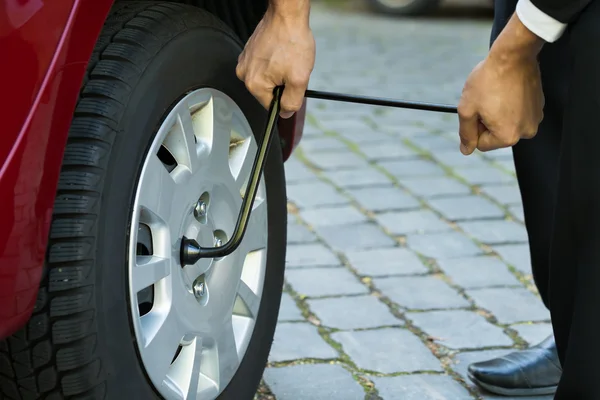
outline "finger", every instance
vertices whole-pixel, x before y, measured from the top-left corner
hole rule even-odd
[[[273,94],[275,85],[263,79],[256,75],[252,75],[246,79],[245,83],[248,90],[260,103],[267,111],[270,107],[273,99]]]
[[[302,107],[306,90],[308,85],[308,77],[303,76],[298,78],[286,80],[285,88],[282,95],[281,102],[281,111],[280,116],[283,118],[289,118]]]
[[[510,147],[518,142],[518,135],[507,136],[495,135],[487,129],[479,136],[479,140],[477,145],[477,149],[483,152],[491,151],[502,148]]]
[[[478,114],[473,111],[464,109],[459,106],[459,136],[461,141],[460,150],[463,155],[470,155],[476,149],[479,136],[480,127]]]

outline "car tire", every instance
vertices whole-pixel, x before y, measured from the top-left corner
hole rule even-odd
[[[441,0],[408,0],[396,3],[394,0],[368,0],[370,6],[375,12],[383,14],[399,16],[419,16],[427,14],[431,12],[437,8]]]
[[[130,283],[128,260],[133,213],[139,179],[153,139],[175,103],[194,90],[216,90],[240,108],[259,144],[266,122],[266,112],[236,77],[235,69],[243,44],[227,26],[204,10],[184,4],[128,1],[116,4],[106,22],[91,59],[70,130],[58,186],[48,246],[45,270],[33,316],[26,327],[0,344],[0,393],[8,399],[147,399],[170,398],[150,378],[142,361],[128,287]],[[244,355],[228,383],[220,381],[219,400],[239,400],[252,399],[260,382],[272,343],[281,299],[285,258],[287,219],[285,182],[281,146],[274,139],[264,171],[268,225],[264,283],[253,330]],[[234,222],[238,214],[226,217]]]

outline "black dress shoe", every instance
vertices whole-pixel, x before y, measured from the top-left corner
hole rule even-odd
[[[553,335],[539,344],[528,349],[511,353],[499,358],[472,364],[468,368],[468,376],[475,384],[488,391],[496,394],[508,396],[526,396],[554,394],[562,373]]]

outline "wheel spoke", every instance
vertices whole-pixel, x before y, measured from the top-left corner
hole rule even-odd
[[[268,231],[267,218],[268,209],[266,201],[257,197],[254,202],[254,206],[250,215],[247,228],[241,246],[246,253],[266,248],[267,244]]]
[[[260,297],[242,280],[240,280],[237,293],[237,297],[236,301],[234,305],[233,314],[246,317],[253,319],[257,317],[260,305]]]
[[[230,167],[234,178],[236,182],[237,190],[244,194],[245,194],[245,188],[249,181],[254,160],[257,154],[257,146],[255,141],[251,138],[247,138],[242,144],[238,146],[239,150],[231,154]]]
[[[145,357],[144,363],[148,372],[152,377],[161,381],[165,378],[177,349],[181,342],[183,335],[180,330],[180,322],[175,311],[172,307],[167,313],[162,313],[161,310],[153,311],[141,317],[141,323],[145,338],[143,345],[143,354]]]
[[[215,338],[217,342],[218,359],[219,369],[219,377],[218,381],[221,388],[231,380],[236,371],[239,364],[239,360],[236,340],[233,329],[232,318],[229,317],[215,334]]]
[[[148,211],[152,213],[154,217],[159,219],[166,223],[168,222],[171,214],[172,198],[176,188],[176,184],[172,177],[163,164],[155,154],[148,157],[148,161],[143,170],[140,180],[139,205]]]
[[[156,283],[170,274],[171,270],[170,259],[152,256],[136,256],[136,264],[132,271],[132,285],[133,289],[136,293]]]
[[[176,122],[167,135],[163,144],[173,156],[179,165],[187,167],[191,173],[195,173],[200,166],[198,154],[198,148],[194,129],[194,125],[192,121],[190,112],[185,103],[183,103],[177,115]]]
[[[232,131],[232,112],[227,104],[223,100],[218,97],[213,97],[206,107],[206,112],[209,113],[212,120],[212,144],[210,154],[210,165],[220,169],[227,168],[227,163],[229,158],[230,142]]]
[[[198,396],[199,388],[201,360],[202,360],[202,339],[197,336],[193,343],[193,351],[190,351],[191,355],[193,358],[190,363],[191,364],[190,373],[190,379],[189,383],[188,394],[186,400],[196,400]]]

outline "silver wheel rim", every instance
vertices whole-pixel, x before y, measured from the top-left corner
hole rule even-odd
[[[177,103],[161,125],[150,147],[141,172],[134,203],[129,248],[129,287],[132,321],[143,366],[154,387],[165,399],[214,399],[224,390],[235,374],[244,356],[253,332],[262,294],[265,275],[268,227],[265,182],[261,180],[244,240],[235,253],[220,259],[203,259],[195,264],[180,268],[179,251],[182,236],[196,239],[201,246],[209,247],[220,241],[224,244],[233,232],[257,148],[251,129],[242,112],[232,99],[217,90],[205,88],[191,92]]]

